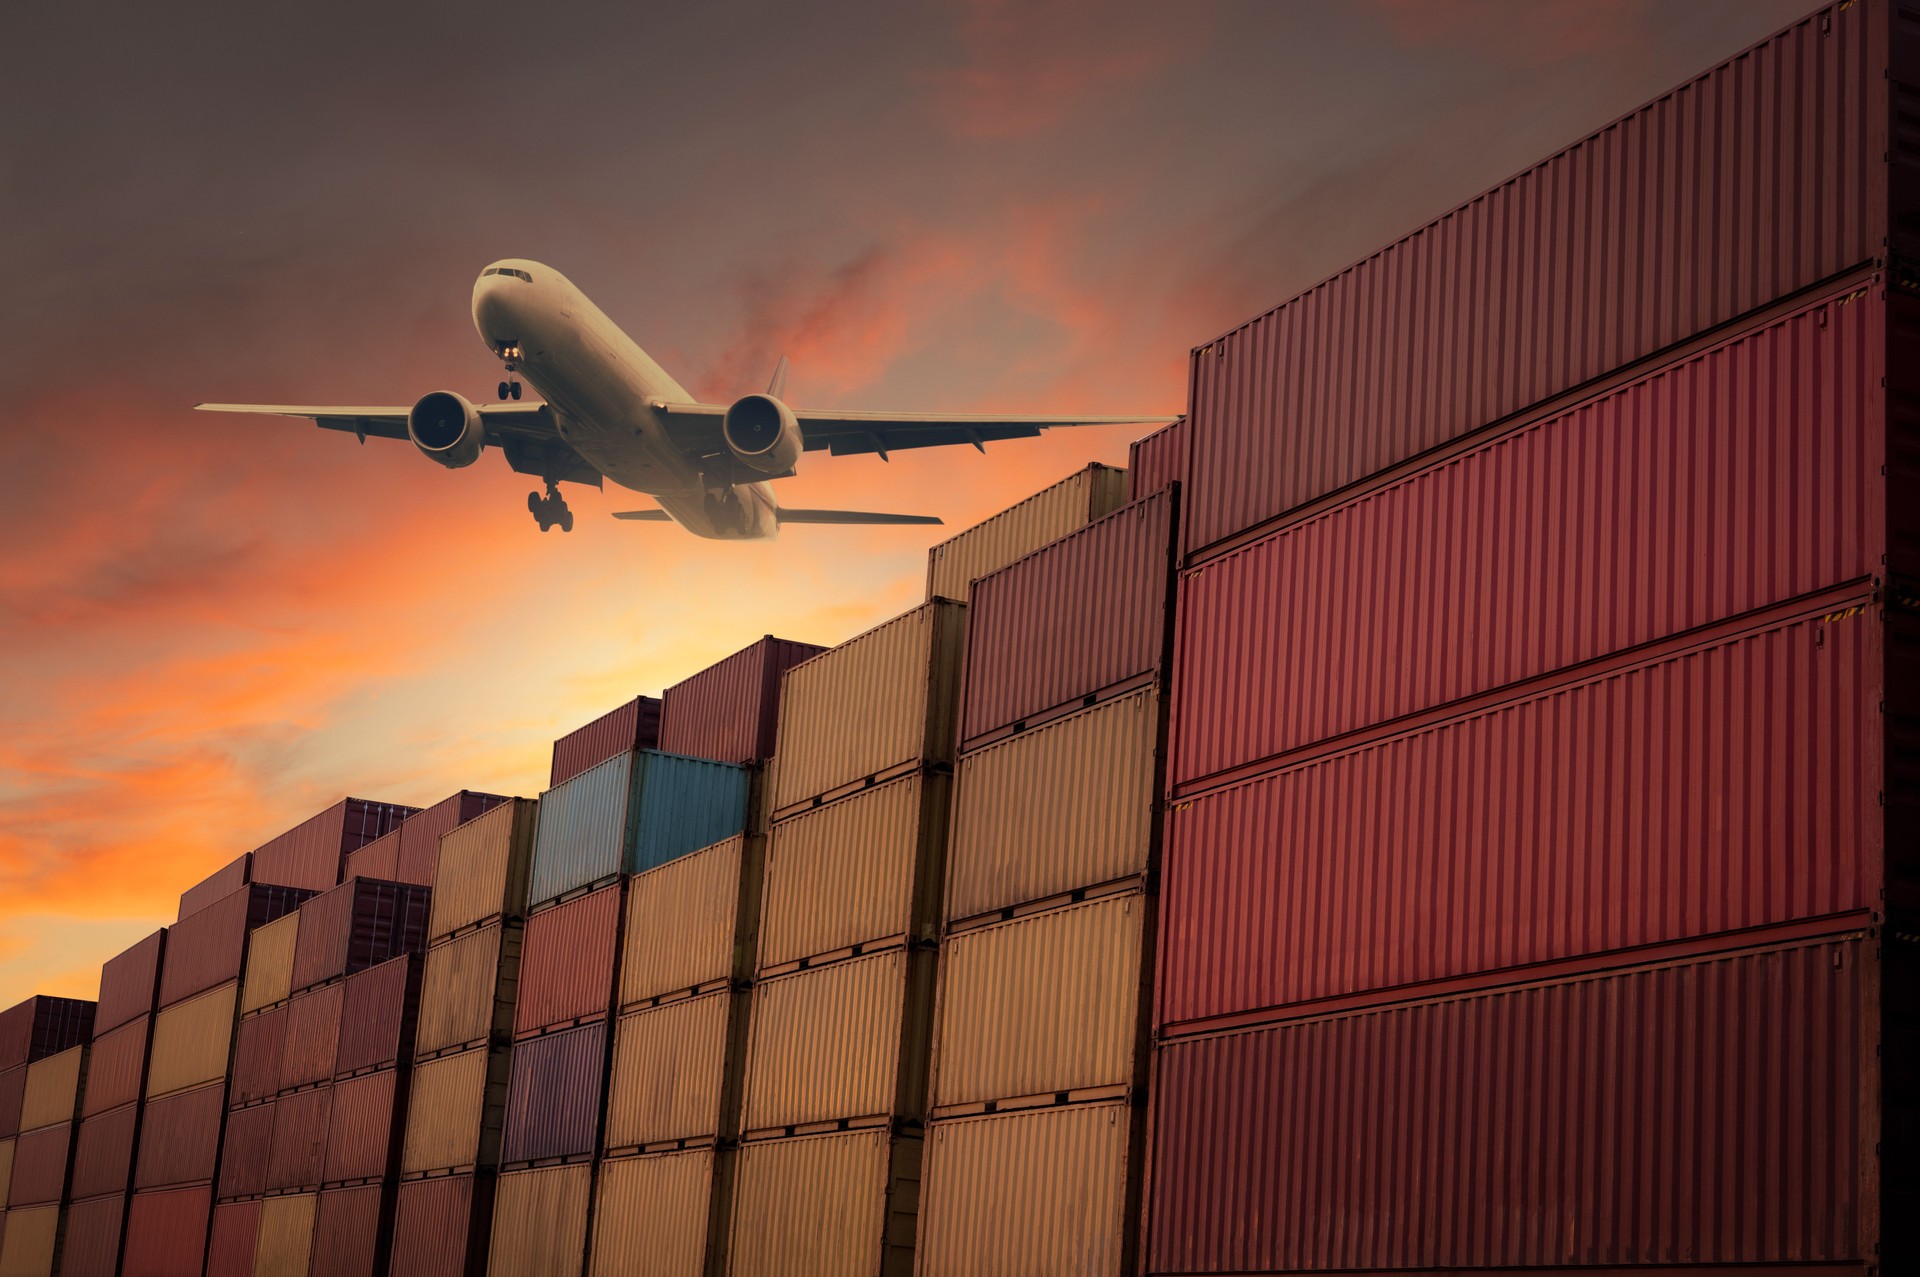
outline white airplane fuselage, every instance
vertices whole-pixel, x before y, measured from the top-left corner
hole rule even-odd
[[[472,313],[478,334],[552,406],[561,438],[606,478],[623,487],[652,496],[673,519],[698,535],[718,539],[752,540],[773,537],[779,526],[771,483],[710,483],[703,477],[697,460],[676,448],[653,404],[690,401],[691,396],[569,280],[549,267],[523,259],[503,259],[492,264],[473,286]]]

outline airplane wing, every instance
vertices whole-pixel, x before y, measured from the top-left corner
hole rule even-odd
[[[560,437],[552,410],[544,403],[508,402],[476,405],[486,426],[488,446],[499,447],[514,471],[555,480],[601,487],[601,474]],[[368,437],[406,440],[409,407],[202,403],[195,406],[200,411],[307,418],[323,428],[355,434],[363,444]]]
[[[1037,436],[1047,429],[1130,424],[1163,425],[1173,420],[1174,416],[1055,416],[978,414],[928,414],[805,410],[794,407],[807,452],[824,450],[835,456],[877,452],[884,460],[890,451],[939,446],[972,446],[982,451],[987,442]],[[711,452],[719,445],[719,425],[728,405],[657,403],[653,405],[682,449],[697,453]]]

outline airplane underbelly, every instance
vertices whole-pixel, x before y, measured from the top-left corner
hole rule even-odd
[[[645,388],[625,385],[608,353],[596,351],[583,341],[566,343],[551,351],[529,352],[522,374],[560,412],[560,436],[608,479],[625,488],[654,495],[665,492],[699,493],[702,487],[699,471],[674,449],[646,406]]]

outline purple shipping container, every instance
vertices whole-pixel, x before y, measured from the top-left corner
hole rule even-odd
[[[463,1174],[402,1182],[397,1189],[392,1238],[391,1273],[411,1277],[486,1277],[495,1179],[490,1175]]]
[[[219,1152],[226,1086],[222,1081],[149,1101],[142,1106],[135,1184],[140,1189],[213,1182]]]
[[[314,893],[305,889],[255,883],[242,888],[201,909],[170,928],[162,965],[159,1005],[165,1007],[239,977],[243,971],[248,936],[251,930],[285,915]]]
[[[398,1072],[390,1068],[335,1082],[322,1183],[337,1184],[380,1179],[388,1174],[398,1149],[394,1136],[404,1118],[404,1104],[396,1106]]]
[[[68,1206],[60,1259],[59,1277],[116,1277],[120,1269],[120,1254],[127,1200],[123,1192],[87,1200],[77,1200]]]
[[[22,1065],[0,1071],[0,1140],[18,1134],[24,1096],[27,1066]]]
[[[326,1244],[314,1247],[309,1277],[374,1277],[388,1271],[385,1262],[386,1237],[391,1221],[383,1218],[390,1210],[385,1188],[378,1184],[356,1187],[329,1189],[319,1194],[316,1205],[315,1236]],[[405,1270],[395,1270],[396,1277]]]
[[[348,1076],[378,1067],[392,1066],[410,1057],[420,987],[421,959],[419,954],[406,954],[352,975],[344,983],[342,1020],[335,1063],[335,1076]]]
[[[743,765],[767,761],[774,753],[781,676],[786,669],[826,650],[822,647],[768,636],[664,691],[663,695],[658,748],[665,752]]]
[[[271,1097],[283,1089],[283,1073],[289,1021],[289,1007],[283,1004],[270,1010],[241,1021],[237,1029],[231,1074],[231,1104],[242,1105]]]
[[[1131,497],[1136,500],[1161,490],[1174,482],[1184,482],[1187,476],[1191,433],[1187,426],[1187,418],[1183,416],[1173,422],[1130,444],[1128,468]]]
[[[1164,664],[1173,563],[1174,492],[1162,492],[1133,503],[974,583],[968,612],[960,737],[966,749],[1156,677]]]
[[[253,1277],[262,1203],[256,1200],[217,1203],[213,1210],[207,1256],[206,1277]]]
[[[1857,936],[1576,976],[1444,1000],[1404,1004],[1167,1044],[1157,1057],[1148,1270],[1175,1274],[1582,1266],[1614,1273],[1628,1266],[1869,1262],[1875,1186],[1874,951]]]
[[[100,981],[100,995],[93,1026],[95,1039],[156,1010],[161,963],[167,931],[162,928],[103,963]]]
[[[641,696],[554,741],[549,789],[609,759],[637,749],[658,749],[661,703],[657,698]]]
[[[218,1179],[218,1196],[223,1199],[260,1195],[265,1191],[274,1125],[275,1101],[229,1111],[226,1121]]]
[[[140,1099],[144,1092],[151,1028],[151,1017],[142,1017],[96,1037],[89,1051],[80,1112],[83,1117],[89,1117]]]
[[[400,842],[398,851],[396,881],[428,886],[432,885],[439,840],[445,834],[507,800],[504,796],[462,790],[408,818],[400,827]]]
[[[579,1158],[593,1154],[597,1137],[602,1094],[608,1066],[607,1025],[604,1021],[514,1044],[502,1153],[502,1166],[556,1158]]]
[[[322,1183],[333,1094],[330,1085],[281,1096],[273,1105],[273,1117],[265,1186],[268,1191],[317,1188]]]
[[[202,1186],[133,1194],[127,1208],[125,1254],[121,1277],[200,1277],[206,1256],[209,1224],[213,1204],[211,1187]]]
[[[241,855],[210,874],[181,895],[176,920],[182,920],[248,885],[252,881],[251,872],[252,852]]]
[[[252,881],[323,891],[338,884],[344,856],[396,828],[402,820],[418,812],[415,808],[348,797],[262,845],[253,852]]]
[[[0,1070],[24,1065],[89,1041],[93,1033],[96,1003],[84,1000],[34,995],[0,1013]]]
[[[423,947],[430,904],[430,889],[416,885],[355,879],[319,894],[302,905],[293,963],[292,987],[296,992],[346,976],[404,953],[417,952]]]
[[[137,1102],[82,1120],[75,1138],[72,1189],[73,1199],[84,1199],[112,1193],[124,1193],[132,1187],[135,1149],[141,1110]]]
[[[287,1035],[282,1061],[282,1090],[303,1087],[333,1078],[341,1033],[344,986],[337,982],[295,996],[287,1005]]]
[[[73,1150],[73,1123],[62,1122],[19,1135],[14,1147],[7,1204],[9,1209],[58,1203],[66,1193],[71,1154]]]
[[[342,881],[360,878],[387,881],[404,881],[399,871],[400,827],[348,854],[343,864]]]
[[[527,920],[519,970],[514,1026],[518,1035],[609,1013],[613,998],[613,985],[621,934],[624,880],[533,915]]]

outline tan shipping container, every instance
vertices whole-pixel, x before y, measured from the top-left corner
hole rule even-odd
[[[498,921],[430,946],[425,956],[418,1007],[415,1052],[417,1057],[511,1036],[524,927],[519,921]]]
[[[1146,1005],[1142,955],[1148,917],[1147,898],[1137,890],[956,933],[944,941],[933,1053],[932,1110],[1004,1099],[1131,1087],[1140,1081]]]
[[[402,1155],[402,1172],[407,1173],[489,1165],[497,1161],[510,1063],[507,1050],[482,1048],[436,1058],[418,1065],[413,1069]]]
[[[303,1277],[309,1270],[314,1243],[314,1224],[316,1209],[316,1195],[311,1192],[266,1198],[261,1205],[253,1269],[254,1277]]]
[[[921,1155],[921,1138],[880,1128],[744,1144],[739,1148],[729,1232],[727,1273],[732,1277],[906,1277],[912,1270]]]
[[[83,1044],[37,1060],[28,1066],[18,1128],[23,1132],[73,1120],[78,1110],[81,1080],[88,1048]]]
[[[11,1209],[0,1213],[0,1277],[53,1277],[60,1220],[61,1206],[55,1205]]]
[[[927,1040],[930,1030],[934,953],[924,949],[897,949],[770,978],[754,986],[741,1125],[744,1132],[772,1131],[844,1119],[887,1116],[919,1119],[924,1102]]]
[[[805,957],[824,955],[866,942],[896,937],[931,939],[945,842],[950,777],[917,772],[802,813],[775,825],[768,838],[758,964],[763,973]]]
[[[225,1077],[232,1040],[239,983],[231,981],[160,1011],[155,1017],[146,1092],[148,1100]]]
[[[490,1277],[578,1277],[583,1265],[594,1167],[589,1162],[501,1174],[497,1182],[488,1270]]]
[[[10,1137],[0,1141],[0,1203],[7,1201],[10,1195],[11,1175],[17,1139]],[[4,1216],[4,1211],[0,1211],[0,1216]]]
[[[240,1011],[244,1015],[287,1000],[291,993],[294,953],[296,948],[300,911],[294,910],[267,924],[253,930],[249,939],[240,1005]]]
[[[726,1184],[734,1157],[733,1151],[705,1147],[605,1161],[599,1169],[588,1277],[706,1277],[709,1251],[714,1251],[716,1272],[724,1252]]]
[[[1058,719],[962,756],[956,767],[944,913],[948,920],[966,919],[1098,884],[1146,874],[1149,868],[1161,705],[1157,688],[1149,687]]]
[[[777,818],[824,799],[894,776],[919,764],[951,761],[954,746],[956,695],[965,631],[965,606],[948,599],[926,604],[788,670],[783,677],[776,760],[773,766],[771,811]]]
[[[430,909],[428,937],[438,938],[496,917],[514,918],[525,915],[528,879],[538,807],[537,800],[513,798],[441,836],[435,864],[434,892]]]
[[[616,1025],[604,1147],[611,1150],[734,1133],[724,1129],[730,1034],[737,1004],[747,993],[725,989],[623,1015]]]
[[[1076,1277],[1120,1277],[1132,1271],[1135,1161],[1134,1109],[1124,1102],[1069,1106],[936,1122],[926,1131],[916,1270],[920,1277],[1026,1277],[1031,1274],[1072,1274]]]
[[[927,599],[942,597],[966,601],[972,581],[1006,566],[1125,504],[1127,497],[1127,470],[1095,463],[928,550]]]
[[[759,896],[756,884],[763,838],[743,833],[632,877],[628,885],[618,1000],[620,1008],[663,995],[750,976],[755,925],[752,915]]]

